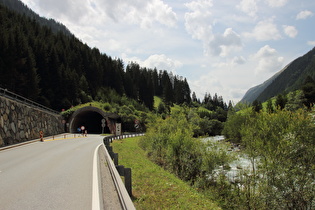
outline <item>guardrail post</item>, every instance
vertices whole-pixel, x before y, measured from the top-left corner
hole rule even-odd
[[[125,182],[125,186],[127,191],[131,198],[132,196],[132,179],[131,172],[131,168],[125,168],[124,171]]]
[[[118,153],[113,153],[114,164],[117,165],[118,165]]]
[[[131,168],[126,168],[122,165],[116,165],[116,168],[120,176],[124,176],[125,184],[124,182],[125,186],[125,187],[130,197],[132,197],[132,183]]]
[[[113,151],[111,146],[106,146],[106,148],[111,156],[112,156]]]
[[[104,137],[103,141],[108,152],[108,153],[112,159],[116,167],[116,169],[120,176],[124,176],[125,187],[130,197],[132,197],[132,175],[131,168],[126,168],[122,165],[118,165],[118,153],[114,153],[112,147],[111,145],[110,147],[110,143],[112,143],[113,139],[122,139],[130,137],[141,136],[145,135],[143,134],[127,134],[129,135],[112,136],[108,137]]]

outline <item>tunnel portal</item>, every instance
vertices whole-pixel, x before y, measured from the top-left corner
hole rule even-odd
[[[97,134],[101,134],[102,132],[102,120],[105,119],[105,122],[104,133],[114,133],[114,126],[116,122],[120,120],[120,119],[119,115],[112,113],[107,113],[100,109],[95,107],[84,107],[80,109],[79,109],[73,113],[69,121],[69,129],[71,133],[78,133],[78,129],[82,126],[84,126],[88,133]]]

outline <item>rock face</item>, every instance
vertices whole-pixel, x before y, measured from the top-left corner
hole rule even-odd
[[[14,101],[1,96],[0,97],[0,147],[22,142],[30,140],[39,138],[39,132],[42,130],[45,136],[55,135],[64,132],[64,128],[62,122],[62,116],[60,115],[48,112],[20,103]]]

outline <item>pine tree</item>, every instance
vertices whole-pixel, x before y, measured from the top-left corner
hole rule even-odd
[[[282,108],[283,110],[285,106],[287,101],[285,97],[281,94],[279,94],[278,96],[277,94],[275,105],[276,107],[282,110]]]
[[[271,99],[270,98],[267,102],[267,112],[269,113],[273,113],[274,111],[274,109],[273,104]]]
[[[169,75],[166,71],[164,71],[162,77],[163,96],[163,101],[164,99],[165,104],[170,105],[174,102],[173,86],[172,85]]]
[[[192,94],[192,102],[197,102],[198,101],[196,95],[196,93],[194,91]]]
[[[252,104],[252,107],[253,111],[258,113],[258,111],[259,113],[261,109],[262,111],[262,103],[260,101],[256,100],[254,100]]]
[[[312,77],[308,76],[305,81],[303,86],[302,87],[303,92],[306,100],[304,104],[309,108],[315,103],[315,82]]]

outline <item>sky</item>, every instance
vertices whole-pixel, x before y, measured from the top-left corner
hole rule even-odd
[[[237,103],[244,95],[248,89],[264,82],[292,61],[310,51],[315,45],[315,0],[309,0],[152,0],[20,0],[41,16],[54,19],[63,24],[78,38],[92,48],[96,47],[102,52],[114,58],[121,58],[126,66],[129,62],[137,62],[140,66],[165,70],[186,78],[192,91],[202,100],[206,93],[222,95],[224,100]]]

